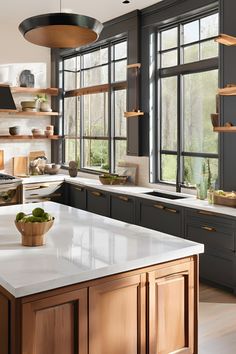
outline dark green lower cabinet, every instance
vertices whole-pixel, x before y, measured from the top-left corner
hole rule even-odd
[[[68,201],[68,205],[79,209],[86,210],[86,190],[84,187],[84,186],[69,184],[67,184]]]
[[[186,238],[193,241],[203,243],[205,247],[205,251],[204,254],[200,255],[200,279],[212,282],[216,284],[230,288],[235,292],[236,290],[236,259],[235,252],[236,248],[235,239],[236,226],[233,218],[223,216],[198,210],[193,210],[190,209],[186,210],[185,227]]]
[[[109,193],[98,190],[92,189],[87,189],[87,211],[88,211],[101,215],[106,216],[110,216],[110,208],[109,197]]]
[[[142,226],[162,232],[181,237],[183,237],[182,230],[182,209],[178,206],[166,204],[158,201],[156,202],[148,200],[143,199],[139,199],[139,203],[137,208],[138,212],[137,223]]]
[[[111,218],[123,221],[129,223],[134,224],[135,222],[135,198],[125,195],[113,194],[112,196],[111,194],[110,204]]]

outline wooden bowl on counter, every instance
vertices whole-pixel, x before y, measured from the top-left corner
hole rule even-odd
[[[128,178],[128,176],[122,176],[107,174],[102,174],[104,175],[100,175],[99,178],[100,182],[105,185],[122,185],[126,183]]]
[[[25,222],[15,221],[15,223],[16,227],[21,234],[22,238],[22,245],[25,246],[31,246],[35,247],[36,246],[40,246],[44,245],[46,241],[45,236],[45,235],[51,228],[53,226],[54,220],[49,220],[51,221],[43,222]]]

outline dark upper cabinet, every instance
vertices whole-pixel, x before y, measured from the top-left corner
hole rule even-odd
[[[86,210],[86,189],[84,186],[69,184],[67,184],[68,201],[68,205],[76,208]]]
[[[105,216],[109,216],[110,214],[110,208],[109,197],[109,193],[94,189],[87,189],[87,211],[88,211],[101,215]]]
[[[131,224],[135,223],[135,198],[125,195],[116,194],[112,194],[111,196],[110,203],[110,214],[111,218],[112,218],[126,222]]]
[[[182,230],[182,208],[178,206],[168,204],[158,201],[154,201],[142,199],[139,199],[137,207],[137,223],[138,225],[153,229],[162,232],[177,236],[183,237]]]

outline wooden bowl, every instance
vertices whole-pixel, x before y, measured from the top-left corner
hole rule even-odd
[[[15,223],[16,227],[21,234],[22,238],[22,245],[25,246],[41,246],[45,244],[45,235],[50,229],[53,226],[54,220],[50,220],[52,221],[42,222],[29,222],[23,223],[25,222],[19,222],[15,221]]]
[[[61,165],[59,164],[46,164],[45,166],[44,173],[52,175],[54,175],[58,173],[61,167]]]
[[[100,182],[105,185],[121,185],[125,184],[128,178],[128,176],[109,175],[108,175],[104,174],[105,175],[100,175],[99,178]]]

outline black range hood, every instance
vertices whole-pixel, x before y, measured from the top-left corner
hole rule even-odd
[[[0,84],[0,111],[16,111],[16,106],[14,100],[12,96],[11,90],[9,85]]]

